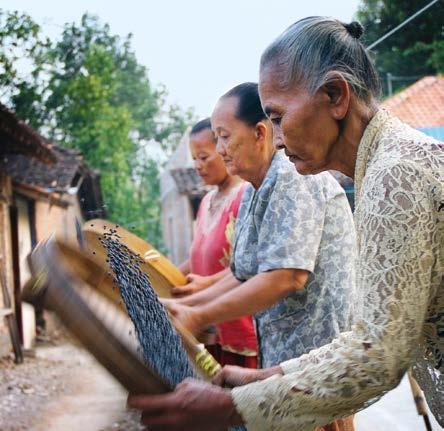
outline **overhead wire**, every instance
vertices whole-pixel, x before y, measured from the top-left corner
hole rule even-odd
[[[387,38],[396,32],[407,24],[432,6],[436,3],[440,1],[441,0],[433,0],[408,18],[402,22],[397,26],[385,34],[367,47],[368,50],[372,49],[378,45]]]

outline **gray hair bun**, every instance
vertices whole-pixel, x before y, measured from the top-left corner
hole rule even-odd
[[[359,40],[362,35],[364,31],[364,29],[362,25],[357,21],[354,21],[348,24],[344,24],[344,26],[348,33],[354,38],[358,40]]]

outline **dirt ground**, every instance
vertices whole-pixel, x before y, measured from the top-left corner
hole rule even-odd
[[[38,344],[31,355],[27,355],[23,365],[15,365],[12,357],[0,359],[0,431],[140,431],[144,429],[139,422],[139,413],[126,410],[126,394],[122,387],[85,351],[74,341],[56,332]],[[405,378],[400,385],[375,404],[355,416],[356,431],[415,431],[425,429],[422,420],[416,413],[408,382]],[[430,413],[433,431],[441,429]]]
[[[11,358],[0,360],[0,430],[5,431],[15,431],[32,429],[32,425],[35,419],[40,416],[43,409],[49,402],[62,394],[70,392],[70,388],[66,385],[66,375],[69,369],[66,365],[59,361],[54,361],[37,358],[25,358],[24,365],[14,365]]]
[[[15,365],[12,357],[0,359],[0,431],[29,431],[139,431],[143,429],[139,422],[139,413],[126,411],[126,394],[122,387],[85,351],[70,339],[63,336],[58,339],[51,339],[37,345],[31,355],[27,355],[23,364]]]

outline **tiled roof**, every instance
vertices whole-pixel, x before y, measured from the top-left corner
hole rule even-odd
[[[0,169],[4,169],[5,171],[17,185],[31,186],[36,190],[46,193],[75,193],[79,198],[83,216],[87,220],[93,218],[102,217],[106,217],[106,211],[103,204],[103,199],[100,186],[100,177],[99,173],[90,169],[84,161],[83,157],[79,151],[65,148],[54,145],[51,152],[56,156],[56,162],[49,166],[38,160],[21,154],[11,155],[7,155],[0,159]]]
[[[17,183],[26,184],[38,187],[48,191],[62,192],[66,192],[71,186],[75,186],[74,181],[75,176],[85,171],[83,159],[79,151],[53,146],[52,151],[57,158],[55,163],[50,166],[45,165],[44,163],[36,159],[19,154],[5,156],[3,161],[6,173]]]
[[[23,120],[19,118],[5,106],[0,103],[0,157],[9,154],[22,154],[37,158],[45,163],[54,163],[55,157],[51,150],[52,146],[51,142],[42,136],[36,131],[27,125]]]
[[[51,194],[76,193],[79,199],[84,218],[87,219],[107,216],[104,208],[100,185],[100,177],[99,173],[89,169],[79,151],[56,146],[33,129],[6,107],[0,103],[0,170],[6,172],[12,179],[18,187],[28,187],[40,193]]]
[[[440,126],[444,126],[444,76],[429,76],[421,79],[412,85],[401,91],[383,102],[382,106],[390,110],[396,116],[414,128],[422,128]]]

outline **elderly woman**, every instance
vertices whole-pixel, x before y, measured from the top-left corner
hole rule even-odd
[[[186,394],[190,399],[194,395],[193,408],[180,411],[187,416],[199,413],[201,424],[207,422],[209,414],[218,425],[245,423],[251,430],[311,430],[317,425],[362,409],[398,384],[404,373],[411,366],[439,423],[444,426],[444,343],[443,339],[444,315],[444,245],[443,146],[431,138],[411,128],[377,107],[378,79],[368,53],[359,40],[363,29],[357,22],[347,25],[330,18],[312,17],[296,22],[263,53],[260,72],[260,92],[263,105],[274,125],[276,139],[302,174],[310,174],[329,169],[336,169],[354,177],[356,188],[356,225],[358,236],[357,294],[355,322],[352,331],[344,333],[331,343],[272,369],[249,373],[236,368],[228,368],[219,376],[218,381],[238,385],[272,376],[266,380],[227,390],[186,382],[171,396],[145,402],[144,409],[152,412],[152,402],[172,408]],[[187,424],[186,418],[182,415],[181,422]]]
[[[239,176],[249,182],[237,219],[232,257],[232,273],[206,290],[179,301],[194,307],[169,305],[171,310],[184,326],[196,333],[210,324],[232,319],[245,314],[255,313],[260,355],[262,366],[268,367],[301,355],[330,341],[346,328],[349,316],[350,290],[354,283],[355,237],[351,212],[345,194],[339,185],[329,173],[312,176],[300,176],[283,153],[274,148],[272,140],[272,127],[261,106],[257,84],[245,83],[234,88],[220,98],[210,119],[217,139],[217,147],[224,160],[230,174]],[[352,420],[348,419],[348,426],[340,429],[353,429]]]

